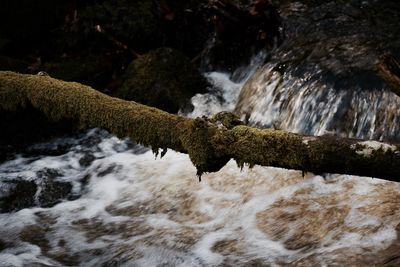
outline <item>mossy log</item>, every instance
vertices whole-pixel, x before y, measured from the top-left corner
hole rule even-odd
[[[47,76],[17,74],[12,72],[0,72],[0,120],[2,112],[19,112],[27,107],[33,108],[44,115],[50,122],[72,121],[76,128],[82,129],[98,127],[105,129],[121,137],[128,137],[138,143],[152,147],[153,151],[172,149],[189,155],[199,174],[217,171],[226,164],[229,159],[234,158],[240,167],[245,164],[271,166],[321,173],[340,173],[376,177],[396,181],[400,181],[400,146],[372,141],[305,136],[278,130],[253,128],[248,126],[222,123],[218,120],[203,118],[192,119],[170,114],[154,108],[108,96],[86,86],[77,83],[60,81]]]

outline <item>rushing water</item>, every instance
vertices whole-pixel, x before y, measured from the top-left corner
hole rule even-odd
[[[187,155],[170,151],[161,159],[156,159],[150,150],[115,137],[104,131],[94,129],[83,134],[36,145],[13,159],[0,165],[0,197],[7,197],[15,186],[14,181],[25,181],[36,186],[27,208],[0,214],[0,266],[316,266],[357,266],[395,264],[400,256],[400,242],[398,235],[400,228],[400,184],[371,178],[339,175],[316,176],[310,173],[303,177],[301,172],[257,166],[240,170],[232,160],[218,173],[206,174],[200,184],[196,177],[196,172]],[[240,88],[251,75],[243,75],[232,82],[228,74],[210,73],[205,75],[216,85],[209,94],[195,96],[193,100],[195,108],[193,116],[234,109]],[[253,73],[262,61],[256,61],[242,73]],[[70,183],[61,194],[55,186]],[[262,109],[254,108],[259,114]],[[254,114],[250,120],[260,115]]]
[[[282,75],[279,71],[274,71],[272,66],[266,65],[259,70],[245,85],[239,96],[239,102],[236,107],[236,112],[249,123],[265,127],[273,127],[294,132],[315,135],[334,134],[344,137],[381,140],[400,140],[400,98],[390,91],[377,88],[370,90],[366,90],[356,86],[349,88],[338,89],[316,78],[321,71],[317,68],[311,73],[305,73],[303,77],[299,78],[288,73]]]

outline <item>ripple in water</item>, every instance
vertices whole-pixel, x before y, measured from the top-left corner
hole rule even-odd
[[[0,215],[0,266],[311,266],[344,265],[348,266],[399,265],[400,251],[400,184],[376,179],[343,175],[317,176],[310,174],[303,177],[301,172],[257,166],[240,170],[232,160],[219,173],[205,174],[201,183],[197,181],[196,172],[187,155],[170,151],[161,159],[156,159],[149,149],[138,146],[99,130],[91,130],[84,134],[36,145],[14,159],[0,165],[0,207],[7,200],[10,204]],[[209,94],[195,96],[193,100],[195,110],[188,116],[209,115],[223,110],[232,111],[236,104],[240,89],[249,77],[242,74],[254,72],[262,62],[265,55],[255,59],[250,67],[238,71],[236,82],[231,82],[229,74],[209,73],[208,78],[216,84]],[[10,195],[18,181],[25,181],[24,193],[13,199]],[[60,184],[69,184],[64,191],[56,190]],[[364,114],[360,112],[358,121],[363,121]]]
[[[65,200],[49,208],[37,207],[23,209],[16,212],[0,214],[0,266],[224,266],[306,266],[336,263],[349,265],[380,264],[399,256],[400,241],[397,237],[400,221],[400,185],[382,180],[341,175],[316,176],[309,174],[303,178],[300,172],[256,166],[252,169],[245,168],[242,172],[232,160],[220,172],[206,175],[200,184],[196,178],[196,172],[187,155],[170,151],[161,159],[156,159],[150,151],[98,130],[91,130],[85,135],[69,139],[68,149],[61,155],[45,156],[25,155],[0,165],[0,175],[3,186],[6,179],[39,180],[38,172],[51,168],[58,171],[59,175],[56,179],[72,183],[76,200]],[[54,144],[66,141],[60,139],[40,146],[48,151],[54,148]],[[79,161],[86,155],[92,155],[90,163]]]

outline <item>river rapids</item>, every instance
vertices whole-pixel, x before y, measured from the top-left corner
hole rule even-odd
[[[332,174],[320,176],[309,173],[303,177],[301,172],[261,166],[238,168],[233,160],[218,172],[204,175],[199,183],[196,172],[187,155],[170,151],[162,158],[156,158],[150,149],[120,139],[102,130],[92,129],[87,132],[32,146],[27,151],[0,165],[0,197],[16,203],[16,210],[4,210],[0,215],[0,266],[273,266],[395,266],[400,256],[400,184],[372,178]],[[392,111],[394,103],[399,107],[399,100],[389,96],[389,92],[365,94],[345,102],[350,97],[327,89],[325,101],[318,105],[318,95],[313,94],[312,85],[297,85],[303,90],[289,91],[296,87],[279,82],[278,74],[264,66],[263,78],[255,79],[250,77],[260,71],[259,67],[264,61],[265,53],[254,58],[249,67],[240,69],[240,78],[233,81],[228,73],[212,72],[204,74],[214,85],[208,94],[196,95],[192,100],[195,110],[189,116],[210,115],[219,111],[236,109],[241,88],[257,82],[258,94],[265,92],[268,97],[260,98],[252,96],[247,99],[246,114],[249,122],[258,125],[281,128],[298,132],[318,134],[335,131],[335,112],[343,109],[344,101],[352,112],[354,120],[345,122],[350,126],[346,136],[383,139],[398,134],[398,128],[371,127],[376,124],[379,112]],[[25,181],[20,192],[31,198],[27,208],[9,195],[17,186],[15,181]],[[368,109],[362,105],[369,98],[378,101]],[[398,120],[398,112],[390,118]],[[344,127],[337,134],[345,135]],[[310,105],[317,105],[319,109],[312,109]]]

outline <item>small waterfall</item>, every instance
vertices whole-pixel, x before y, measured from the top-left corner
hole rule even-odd
[[[11,203],[0,214],[0,266],[238,266],[361,266],[390,264],[399,259],[400,235],[400,183],[346,175],[328,174],[323,177],[309,173],[304,176],[302,172],[261,166],[238,168],[233,159],[218,172],[205,174],[201,183],[197,181],[196,170],[187,155],[171,151],[157,161],[151,150],[116,137],[102,130],[92,129],[85,133],[34,145],[11,160],[0,164],[0,204]],[[300,77],[288,72],[281,74],[270,64],[263,65],[268,54],[264,52],[255,56],[248,66],[241,67],[233,73],[212,72],[204,73],[212,85],[207,94],[192,97],[193,113],[183,115],[191,117],[210,116],[221,111],[235,111],[251,124],[263,127],[272,127],[300,133],[321,135],[327,134],[370,139],[400,139],[400,98],[386,90],[363,90],[357,86],[341,89],[321,82],[322,70],[315,69]]]
[[[10,203],[0,216],[0,266],[237,266],[316,266],[334,264],[354,266],[379,265],[398,257],[400,211],[400,184],[383,180],[331,174],[323,177],[309,173],[304,177],[301,172],[260,166],[240,169],[233,160],[217,173],[205,174],[201,183],[197,182],[196,171],[187,155],[170,151],[161,159],[156,160],[151,150],[113,136],[103,130],[91,130],[86,133],[33,146],[11,160],[0,164],[0,204],[6,200]],[[196,96],[192,99],[195,109],[189,116],[210,115],[223,110],[232,111],[236,108],[251,122],[256,124],[319,133],[332,129],[354,129],[352,135],[370,135],[379,131],[385,124],[394,126],[399,117],[398,113],[386,114],[387,110],[397,111],[398,99],[388,92],[368,91],[342,91],[320,86],[318,82],[308,77],[300,79],[273,71],[269,64],[261,68],[267,54],[258,54],[249,66],[241,68],[233,74],[212,72],[204,74],[214,85],[207,94]],[[398,136],[398,128],[382,128],[382,136]],[[19,188],[24,189],[24,194],[15,191]],[[340,120],[345,115],[350,119]]]
[[[212,85],[208,93],[204,94],[197,94],[191,99],[194,109],[190,114],[185,114],[185,115],[193,118],[201,116],[210,116],[221,111],[233,111],[236,105],[240,90],[248,79],[252,77],[257,70],[264,62],[267,57],[267,53],[265,51],[261,51],[252,57],[249,64],[240,67],[232,73],[214,71],[203,73]]]
[[[400,98],[390,91],[379,88],[365,90],[358,86],[339,89],[328,83],[322,83],[317,77],[321,74],[321,70],[307,73],[300,78],[289,73],[282,74],[274,69],[271,64],[267,64],[258,70],[243,86],[235,110],[242,118],[251,124],[263,127],[271,127],[299,133],[314,135],[334,134],[343,137],[383,140],[400,140]]]

